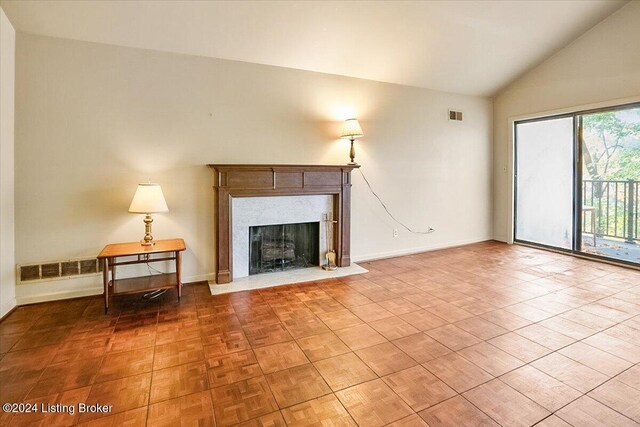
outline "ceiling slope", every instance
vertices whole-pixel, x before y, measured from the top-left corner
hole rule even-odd
[[[131,1],[25,1],[5,0],[0,3],[18,31],[48,36],[264,64],[354,77],[471,95],[490,96],[531,68],[550,56],[626,3],[618,0],[490,1]]]

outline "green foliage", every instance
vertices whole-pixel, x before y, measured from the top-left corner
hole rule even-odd
[[[640,181],[640,145],[628,148],[621,152],[617,160],[617,168],[611,172],[611,176],[613,179],[622,180],[628,180],[630,179]]]
[[[615,111],[591,114],[583,116],[583,125],[585,129],[597,135],[605,135],[615,140],[621,140],[631,136],[636,136],[640,135],[640,108],[619,112]],[[624,115],[624,119],[621,117]]]
[[[584,138],[585,143],[583,149],[585,165],[592,178],[598,180],[624,180],[640,178],[640,121],[640,108],[626,110],[596,113],[583,116]]]

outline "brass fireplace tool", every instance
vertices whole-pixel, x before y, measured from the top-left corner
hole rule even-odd
[[[321,267],[325,270],[329,271],[333,271],[337,269],[336,260],[336,253],[333,247],[334,237],[333,228],[333,224],[338,223],[333,218],[332,213],[328,214],[324,214],[323,217],[324,217],[323,221],[326,225],[325,230],[326,228],[327,251],[326,256],[326,263]]]

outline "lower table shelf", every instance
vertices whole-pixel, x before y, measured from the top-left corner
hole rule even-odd
[[[118,295],[136,293],[148,290],[175,288],[178,286],[178,281],[176,273],[167,273],[163,274],[121,279],[111,280],[109,283],[111,295]]]

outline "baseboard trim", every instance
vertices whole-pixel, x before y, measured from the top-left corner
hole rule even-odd
[[[494,240],[496,241],[510,244],[513,243],[506,235],[495,235],[492,240]]]
[[[357,263],[397,257],[445,249],[494,240],[490,238],[485,238],[451,242],[440,245],[425,247],[421,247],[378,253],[363,255],[355,257],[351,256],[351,262]],[[62,291],[21,297],[16,297],[16,306],[59,300],[63,300],[89,296],[102,295],[103,289],[101,286],[82,289]],[[209,273],[205,274],[190,276],[183,279],[184,284],[200,282],[213,282],[215,279],[215,273]]]
[[[32,296],[18,297],[16,298],[18,306],[44,302],[69,299],[89,296],[100,295],[104,292],[102,287],[93,287],[88,289],[71,290],[34,295]]]
[[[10,315],[11,313],[17,309],[18,305],[16,300],[14,297],[14,299],[0,308],[0,322]]]
[[[412,255],[422,253],[451,248],[463,246],[476,243],[480,243],[495,240],[488,237],[487,238],[452,242],[440,245],[425,247],[419,247],[381,253],[357,256],[352,258],[352,261],[358,263],[398,257],[401,256]]]
[[[208,273],[206,274],[198,275],[186,277],[183,278],[183,283],[186,284],[206,281],[206,282],[210,281],[215,280],[215,273]]]

